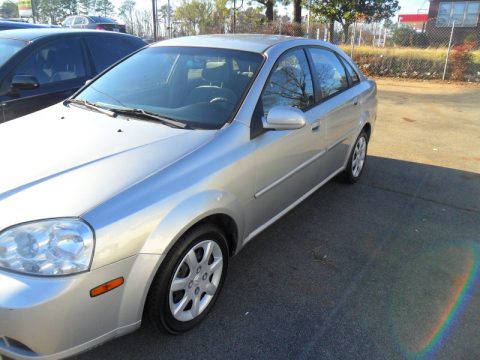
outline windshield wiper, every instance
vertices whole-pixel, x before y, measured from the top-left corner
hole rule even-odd
[[[86,100],[82,100],[74,98],[70,99],[66,99],[65,104],[70,103],[80,105],[92,110],[94,110],[103,114],[107,115],[111,117],[115,117],[116,113],[112,110],[106,109],[100,106],[90,102]]]
[[[187,124],[172,119],[167,117],[162,116],[146,111],[142,109],[128,108],[115,108],[110,109],[115,113],[127,115],[131,115],[140,116],[149,119],[159,121],[165,124],[175,127],[184,129],[187,128]]]

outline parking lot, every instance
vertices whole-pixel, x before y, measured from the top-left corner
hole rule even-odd
[[[364,176],[357,185],[349,186],[333,180],[256,238],[236,257],[232,259],[224,289],[214,309],[201,325],[185,335],[171,336],[157,333],[145,326],[133,333],[115,340],[82,355],[77,359],[217,359],[289,358],[308,359],[416,359],[434,356],[438,359],[480,359],[478,335],[480,328],[480,145],[480,86],[387,80],[379,80],[379,112]]]

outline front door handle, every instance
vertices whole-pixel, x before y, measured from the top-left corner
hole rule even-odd
[[[353,105],[355,106],[358,105],[359,101],[358,97],[357,99],[356,97],[353,101]]]
[[[311,131],[314,132],[318,132],[320,128],[320,122],[314,122],[311,126]]]

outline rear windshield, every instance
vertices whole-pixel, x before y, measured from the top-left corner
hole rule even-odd
[[[180,47],[153,47],[142,50],[113,68],[91,84],[76,97],[106,108],[129,108],[140,109],[184,123],[193,128],[204,129],[219,129],[233,117],[249,85],[253,80],[263,60],[262,55],[244,51],[210,48]]]
[[[91,19],[96,23],[116,23],[113,19],[102,17],[94,16],[90,16],[90,20]]]
[[[27,45],[26,44],[25,42],[11,39],[0,39],[0,66],[1,66],[9,60],[13,55]]]

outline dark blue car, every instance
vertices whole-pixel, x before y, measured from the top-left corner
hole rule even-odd
[[[17,21],[0,20],[0,31],[3,30],[23,29],[40,28],[56,28],[60,26],[56,25],[40,24],[35,24]]]
[[[0,31],[0,122],[10,120],[47,107],[66,99],[89,80],[120,59],[146,45],[144,41],[137,37],[119,33],[98,31],[61,29],[24,29]]]

